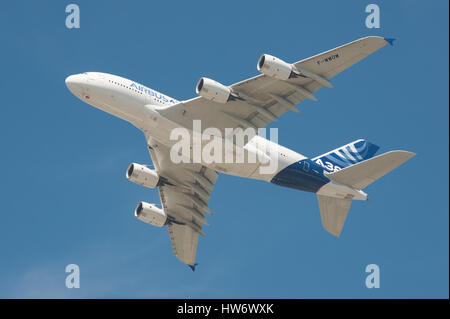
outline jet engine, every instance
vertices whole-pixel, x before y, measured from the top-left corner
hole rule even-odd
[[[225,103],[229,101],[233,98],[232,92],[230,88],[220,83],[215,81],[208,78],[202,77],[198,82],[196,86],[196,93],[205,98],[209,100],[214,101],[220,103]]]
[[[135,163],[132,163],[128,168],[126,174],[127,179],[137,184],[150,188],[155,188],[158,184],[159,180],[159,176],[157,172],[143,165]]]
[[[154,204],[150,204],[145,202],[140,202],[137,206],[134,213],[137,218],[142,221],[155,226],[161,227],[165,225],[167,220],[167,215],[163,209],[157,208]]]
[[[278,78],[276,79],[285,80],[300,75],[300,74],[293,65],[273,56],[267,54],[263,54],[258,61],[257,65],[257,69],[262,73],[268,76]]]

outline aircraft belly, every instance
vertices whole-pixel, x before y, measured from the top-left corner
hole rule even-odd
[[[283,169],[275,175],[271,181],[273,183],[282,186],[309,192],[317,192],[323,185],[327,184],[330,180],[323,175],[323,168],[322,168],[310,160],[306,158],[305,160],[297,161]]]
[[[208,164],[204,163],[202,164],[206,166],[209,168],[220,172],[226,174],[241,177],[250,177],[254,171],[256,171],[260,165],[259,163],[216,163]]]

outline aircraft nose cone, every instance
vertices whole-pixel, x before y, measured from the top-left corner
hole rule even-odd
[[[86,80],[83,74],[74,74],[76,75],[71,75],[66,78],[65,81],[66,85],[71,92],[75,95],[80,95],[86,83]]]
[[[66,85],[70,88],[72,85],[72,87],[77,85],[81,85],[83,82],[83,76],[80,74],[74,74],[76,75],[71,75],[66,78],[65,81]]]

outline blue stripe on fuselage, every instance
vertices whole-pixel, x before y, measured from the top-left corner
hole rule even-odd
[[[296,189],[309,192],[317,192],[323,185],[327,184],[330,180],[324,176],[323,171],[324,171],[323,167],[308,159],[305,159],[298,162],[293,163],[280,171],[270,182],[282,186]]]

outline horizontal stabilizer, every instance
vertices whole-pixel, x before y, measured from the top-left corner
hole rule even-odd
[[[323,227],[334,236],[339,237],[342,231],[352,200],[350,199],[343,199],[321,195],[317,195],[322,223]]]
[[[391,151],[353,165],[333,173],[324,173],[327,177],[341,184],[360,190],[366,187],[389,172],[416,155],[415,153],[404,151]]]

